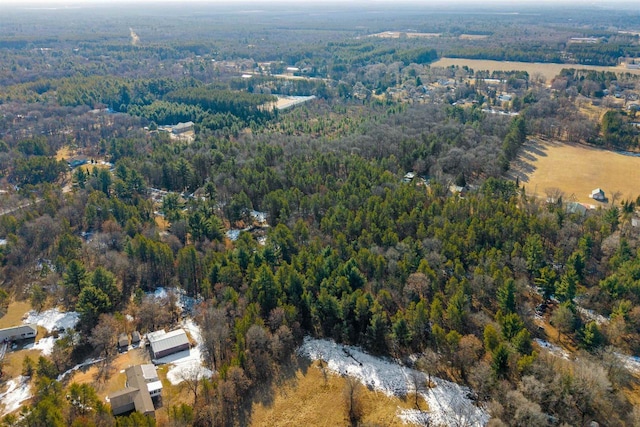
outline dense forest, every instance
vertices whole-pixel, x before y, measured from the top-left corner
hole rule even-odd
[[[321,15],[320,23],[301,10],[256,13],[180,14],[162,30],[165,12],[131,9],[130,21],[142,41],[136,41],[113,10],[97,20],[90,12],[50,11],[41,15],[20,9],[0,22],[0,313],[16,301],[26,301],[38,311],[55,306],[80,316],[76,327],[56,340],[50,356],[24,357],[19,370],[32,389],[32,398],[0,421],[5,426],[153,426],[164,421],[135,413],[115,417],[93,384],[70,381],[62,374],[91,358],[100,359],[101,375],[109,377],[116,354],[115,332],[167,330],[187,316],[201,326],[204,362],[213,375],[186,380],[186,401],[166,407],[166,426],[231,426],[251,424],[251,403],[283,382],[305,335],[331,339],[468,386],[472,400],[491,417],[490,426],[638,425],[637,378],[621,360],[640,353],[640,240],[632,218],[640,200],[621,200],[583,214],[569,210],[562,197],[538,198],[506,176],[529,138],[543,136],[629,151],[639,147],[634,110],[613,107],[594,121],[580,106],[578,100],[601,101],[610,90],[631,101],[638,79],[630,75],[566,69],[547,85],[524,72],[492,73],[461,68],[437,69],[428,65],[442,55],[527,61],[563,61],[557,39],[585,35],[573,26],[535,26],[530,16],[495,17],[508,28],[496,28],[492,19],[443,11],[427,25],[407,10],[375,19],[349,10]],[[621,37],[607,48],[574,44],[567,48],[578,63],[609,64],[612,58],[637,52],[637,36]],[[49,14],[82,17],[77,30],[51,19],[48,34],[29,31]],[[443,33],[438,37],[367,37],[393,25],[416,32]],[[498,46],[492,36],[524,25],[531,39]],[[182,313],[175,296],[152,298],[159,288],[179,290],[196,303]],[[157,127],[195,121],[191,139],[181,139]],[[277,95],[315,97],[288,110],[272,108]],[[552,341],[571,351],[571,357],[558,357],[539,343]],[[593,28],[600,28],[602,16],[575,12]],[[69,167],[70,156],[85,156],[83,167]],[[350,413],[344,424],[359,425],[357,414]],[[610,12],[610,22],[622,23],[621,12]],[[500,89],[486,87],[489,78],[499,81]],[[270,26],[284,15],[288,21],[275,29]],[[204,37],[215,23],[230,22]],[[392,96],[400,89],[409,94],[405,100]],[[460,34],[483,36],[467,42]],[[501,92],[514,94],[501,102]]]

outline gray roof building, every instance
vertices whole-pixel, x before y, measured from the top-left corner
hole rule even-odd
[[[183,123],[181,122],[176,125],[172,126],[172,131],[174,134],[178,134],[193,130],[195,124],[191,121],[190,121]]]
[[[31,338],[35,338],[37,334],[37,325],[33,324],[28,324],[2,329],[0,329],[0,341],[9,341],[26,339]]]
[[[183,329],[178,329],[167,333],[163,330],[150,333],[147,336],[151,348],[152,358],[156,359],[164,357],[171,354],[190,349],[190,343],[188,337]]]
[[[155,366],[150,364],[131,366],[125,370],[127,380],[125,388],[110,395],[109,400],[111,404],[113,415],[125,414],[134,410],[143,414],[155,416],[155,409],[152,398],[161,395],[162,385],[158,378]]]

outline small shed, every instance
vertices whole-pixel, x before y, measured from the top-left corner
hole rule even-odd
[[[118,338],[118,347],[121,349],[126,349],[129,345],[129,337],[127,333],[121,333]]]
[[[600,188],[595,188],[591,193],[589,197],[597,201],[601,201],[602,202],[606,201],[606,199],[605,192]]]
[[[141,339],[140,333],[138,331],[134,331],[131,335],[131,345],[140,343]]]

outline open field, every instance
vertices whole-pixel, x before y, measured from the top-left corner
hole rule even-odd
[[[303,370],[297,370],[295,376],[279,387],[269,404],[254,403],[252,410],[252,426],[296,426],[300,425],[331,426],[349,425],[348,420],[345,416],[343,392],[346,380],[327,371],[325,377],[317,361]],[[362,424],[372,423],[376,425],[395,426],[405,425],[396,415],[399,408],[413,408],[412,396],[404,400],[393,397],[389,397],[381,392],[371,391],[361,385],[360,389],[364,413]],[[421,399],[420,404],[422,409],[426,409],[426,403]]]
[[[490,36],[486,35],[468,34],[462,34],[458,37],[462,40],[479,40],[486,39]]]
[[[398,38],[402,37],[413,38],[431,38],[440,37],[442,33],[424,33],[412,32],[390,31],[386,31],[388,32],[383,32],[370,35],[370,37],[389,38]]]
[[[533,63],[504,61],[482,60],[455,58],[443,58],[431,64],[432,67],[468,66],[474,70],[505,71],[527,71],[529,75],[540,74],[545,77],[548,84],[553,78],[559,74],[561,70],[570,68],[600,71],[609,71],[617,73],[628,73],[640,75],[640,69],[628,69],[623,66],[614,67],[596,66],[592,66],[576,64]]]
[[[622,199],[635,200],[640,194],[640,158],[592,147],[532,139],[525,144],[511,174],[518,177],[529,193],[545,198],[547,189],[558,188],[565,194],[565,199],[598,206],[607,204],[596,202],[588,197],[593,189],[602,187],[609,201],[614,193],[619,192]]]

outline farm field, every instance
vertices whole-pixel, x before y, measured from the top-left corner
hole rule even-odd
[[[545,78],[548,83],[564,69],[570,68],[600,71],[609,71],[617,73],[630,73],[640,75],[640,69],[628,69],[624,67],[620,67],[592,66],[576,64],[535,63],[486,60],[482,60],[458,58],[442,58],[430,65],[434,67],[467,66],[475,70],[504,71],[527,71],[529,75],[540,74]]]
[[[526,143],[512,172],[525,186],[528,193],[545,197],[547,189],[558,188],[565,194],[565,200],[572,200],[597,206],[607,204],[596,202],[588,197],[593,189],[602,188],[609,200],[614,193],[619,192],[620,198],[635,200],[640,194],[640,157],[626,155],[593,147],[539,140],[535,139]]]

